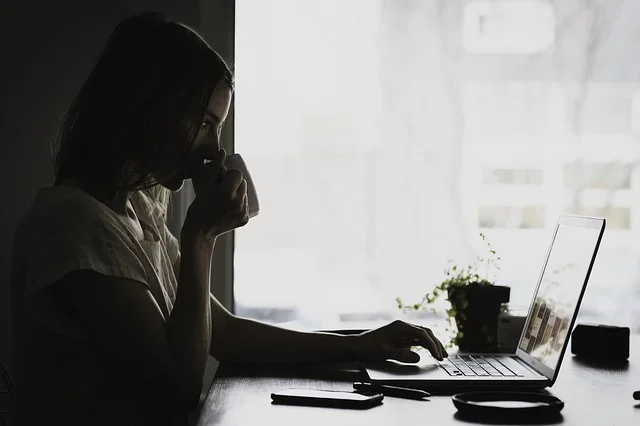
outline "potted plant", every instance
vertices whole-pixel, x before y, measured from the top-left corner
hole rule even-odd
[[[495,285],[495,275],[499,269],[498,263],[500,259],[482,232],[479,237],[486,243],[488,253],[486,257],[478,256],[476,260],[464,268],[452,263],[445,271],[445,279],[430,292],[426,294],[419,303],[411,304],[404,304],[400,298],[396,298],[397,306],[405,312],[425,310],[443,295],[447,294],[447,299],[450,305],[446,312],[446,317],[448,326],[447,331],[452,333],[450,340],[446,345],[447,349],[456,346],[462,351],[477,352],[497,352],[497,337],[498,317],[505,304],[509,301],[510,293],[510,287]],[[431,306],[431,310],[435,313],[435,309]],[[456,330],[453,328],[455,319]]]

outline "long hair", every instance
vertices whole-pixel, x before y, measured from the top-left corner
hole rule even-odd
[[[80,180],[90,192],[103,192],[111,195],[121,191],[145,190],[157,204],[161,216],[166,216],[168,191],[159,185],[172,176],[183,166],[203,121],[209,100],[218,84],[223,80],[233,89],[233,75],[225,62],[194,30],[159,13],[148,12],[124,19],[110,35],[100,57],[66,113],[54,141],[57,152],[54,166],[55,184],[70,177]]]

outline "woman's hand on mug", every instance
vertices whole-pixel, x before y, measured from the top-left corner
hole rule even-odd
[[[196,196],[189,208],[185,221],[185,225],[199,232],[203,232],[212,237],[216,237],[236,228],[244,226],[249,221],[248,210],[247,183],[240,171],[235,169],[227,170],[224,165],[226,154],[224,150],[220,150],[211,158],[211,162],[200,164],[193,170],[192,181]]]

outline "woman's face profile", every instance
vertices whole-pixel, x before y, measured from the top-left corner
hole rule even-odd
[[[217,152],[221,149],[220,142],[221,131],[227,117],[229,111],[232,95],[232,90],[225,82],[221,81],[216,87],[209,101],[205,115],[204,121],[200,124],[200,128],[197,136],[186,162],[183,166],[173,177],[162,183],[164,187],[174,192],[180,190],[184,183],[184,179],[191,179],[191,171],[196,165],[201,164],[209,156],[205,153]]]

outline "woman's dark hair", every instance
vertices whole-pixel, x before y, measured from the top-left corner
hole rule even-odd
[[[69,176],[78,179],[91,191],[105,191],[110,194],[120,191],[140,190],[153,187],[174,175],[183,164],[201,126],[209,100],[219,82],[224,81],[233,89],[233,76],[225,62],[195,31],[158,13],[144,13],[126,19],[118,25],[109,37],[102,53],[86,81],[66,113],[55,141],[58,150],[54,167],[56,185]]]

